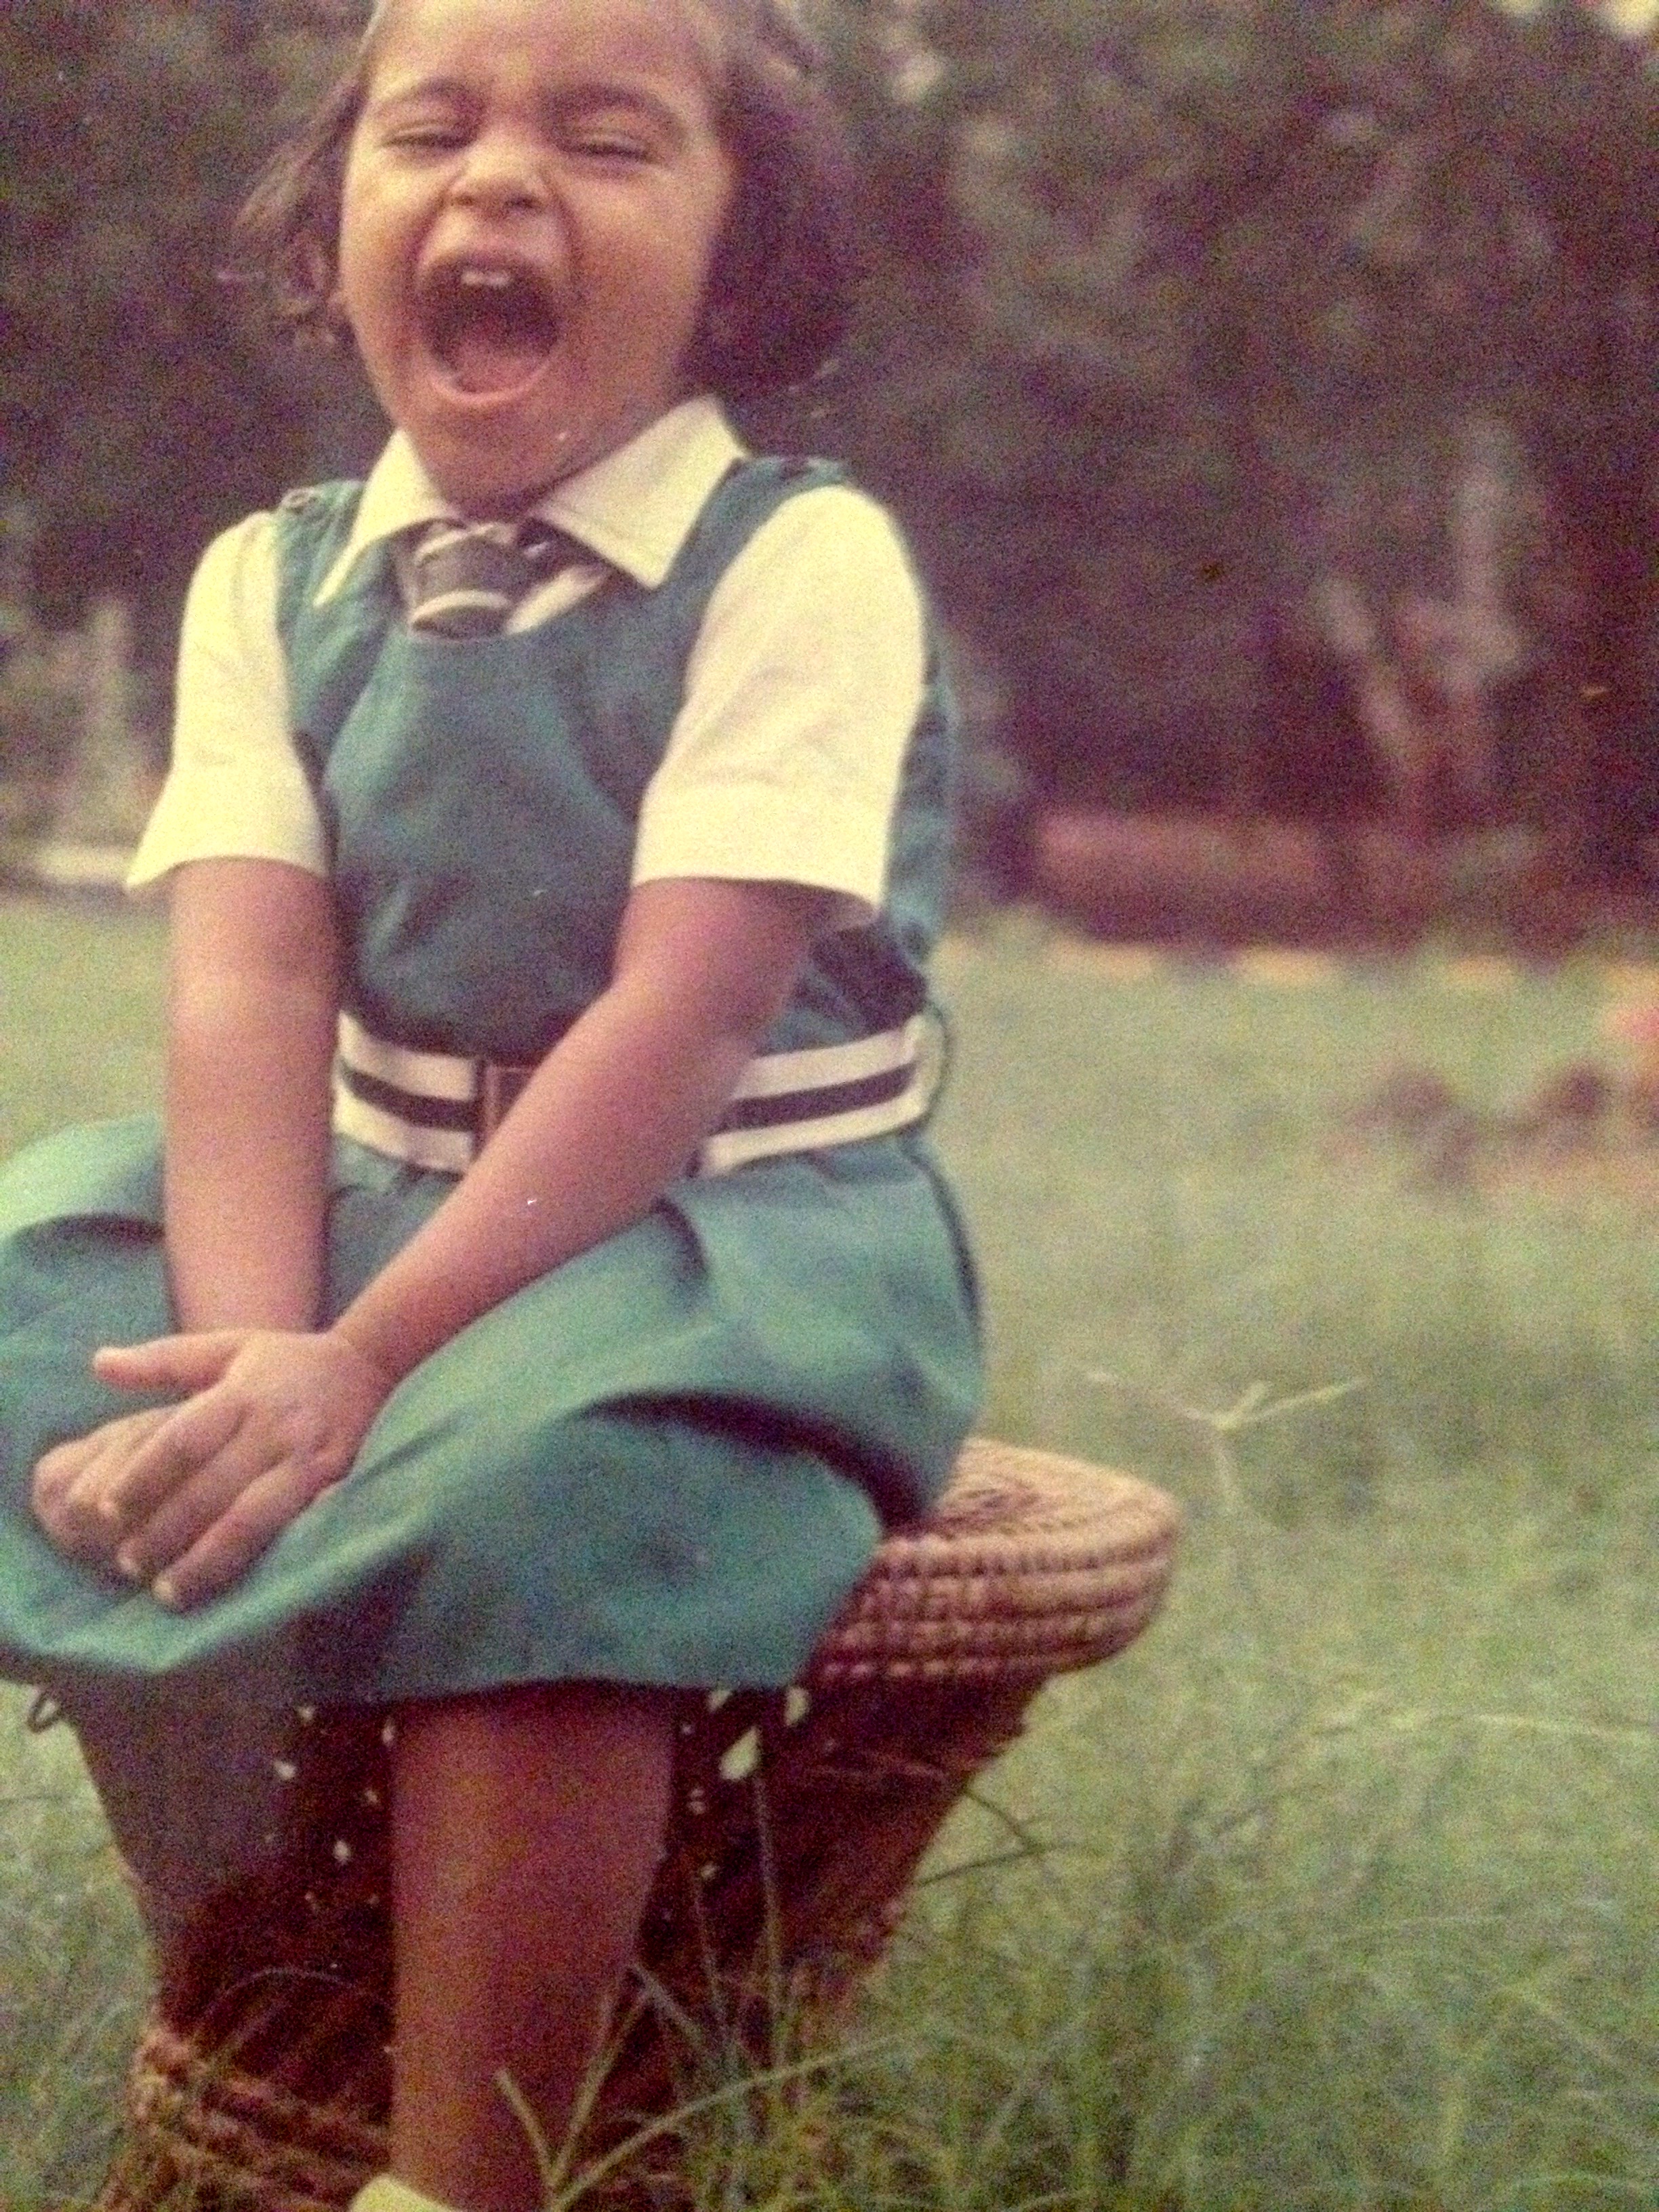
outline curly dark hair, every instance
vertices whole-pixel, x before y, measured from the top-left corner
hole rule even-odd
[[[714,117],[738,179],[685,370],[695,386],[735,401],[798,385],[826,368],[851,319],[860,270],[856,178],[845,131],[827,88],[822,55],[784,0],[696,0],[720,31],[723,74]],[[372,76],[382,28],[395,0],[382,0],[353,60],[297,135],[277,150],[257,179],[234,223],[228,276],[257,292],[280,327],[296,337],[337,338],[341,329],[335,304],[340,205],[347,152]]]

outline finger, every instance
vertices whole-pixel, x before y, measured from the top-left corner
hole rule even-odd
[[[33,1472],[31,1504],[37,1519],[53,1542],[73,1556],[107,1562],[118,1534],[100,1509],[110,1479],[125,1465],[135,1444],[154,1430],[161,1416],[154,1411],[120,1418],[79,1438],[69,1440],[43,1455]]]
[[[148,1408],[137,1413],[125,1415],[100,1425],[71,1446],[60,1448],[67,1488],[71,1492],[89,1491],[101,1477],[106,1478],[156,1431],[167,1416],[169,1408]],[[53,1452],[40,1462],[41,1473],[50,1480],[60,1455]]]
[[[171,1492],[146,1519],[131,1526],[123,1536],[115,1562],[120,1572],[131,1581],[148,1585],[179,1559],[234,1504],[240,1493],[279,1463],[280,1455],[267,1449],[262,1453],[257,1438],[244,1429],[233,1437],[224,1449]]]
[[[127,1465],[112,1478],[105,1491],[102,1510],[127,1534],[150,1520],[166,1499],[227,1449],[245,1418],[245,1407],[234,1395],[210,1390],[166,1413],[153,1434],[136,1449]]]
[[[224,1591],[242,1577],[277,1535],[325,1489],[333,1486],[318,1481],[313,1470],[289,1460],[248,1485],[190,1547],[152,1583],[152,1595],[170,1610],[185,1611]]]
[[[79,1480],[97,1455],[96,1432],[91,1436],[67,1440],[43,1454],[35,1464],[31,1479],[31,1501],[37,1514],[59,1507],[69,1498]]]
[[[65,1509],[77,1522],[97,1525],[106,1547],[117,1532],[106,1504],[110,1491],[131,1462],[135,1451],[155,1432],[165,1418],[165,1412],[154,1410],[137,1416],[129,1416],[104,1425],[87,1440],[89,1448],[64,1499]]]
[[[134,1346],[102,1347],[93,1355],[92,1368],[98,1379],[116,1388],[131,1390],[167,1390],[189,1395],[206,1389],[218,1381],[246,1340],[246,1331],[225,1330],[161,1337]]]
[[[83,1439],[74,1447],[62,1447],[37,1463],[32,1484],[32,1508],[37,1522],[57,1548],[73,1559],[107,1563],[117,1537],[97,1510],[97,1499],[101,1494],[95,1473],[102,1456]]]

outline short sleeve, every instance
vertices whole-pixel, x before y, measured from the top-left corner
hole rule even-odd
[[[681,876],[787,882],[840,893],[839,927],[869,921],[883,903],[901,769],[924,693],[926,644],[920,592],[893,522],[872,500],[846,486],[823,486],[790,498],[762,526],[728,569],[712,596],[688,667],[686,696],[642,805],[634,864],[634,882]]]
[[[290,735],[287,674],[276,624],[277,584],[273,517],[259,513],[232,528],[210,544],[198,567],[185,605],[179,656],[173,753],[169,772],[126,879],[130,890],[149,884],[185,861],[211,858],[257,858],[288,862],[322,876],[328,869],[318,807]]]

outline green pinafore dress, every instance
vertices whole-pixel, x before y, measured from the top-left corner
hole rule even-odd
[[[311,1505],[231,1591],[183,1616],[53,1551],[28,1515],[29,1470],[41,1451],[132,1406],[88,1376],[91,1351],[172,1328],[160,1232],[159,1129],[143,1119],[72,1130],[30,1149],[0,1176],[0,1674],[47,1686],[71,1711],[232,1680],[245,1704],[381,1702],[562,1678],[671,1685],[781,1685],[795,1676],[889,1524],[921,1511],[943,1483],[975,1407],[980,1375],[970,1273],[952,1206],[920,1130],[676,1181],[640,1222],[509,1297],[434,1353],[388,1400],[348,1478]],[[322,805],[348,956],[346,1007],[380,1038],[417,1048],[523,1062],[540,1056],[605,985],[643,791],[665,749],[705,607],[722,572],[768,514],[827,474],[817,465],[750,460],[729,473],[657,591],[615,574],[567,614],[524,633],[459,643],[409,634],[386,548],[365,556],[338,599],[312,604],[348,532],[359,487],[332,486],[291,498],[278,517],[280,605],[295,729]],[[823,939],[766,1050],[798,1050],[883,1032],[917,1012],[942,898],[951,732],[936,682],[912,732],[896,824],[890,898],[876,923]],[[335,1315],[442,1200],[450,1180],[337,1137],[328,1224],[327,1312]]]

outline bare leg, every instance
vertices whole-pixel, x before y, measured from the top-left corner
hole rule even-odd
[[[665,1833],[672,1743],[672,1704],[668,1693],[577,1683],[411,1705],[400,1711],[393,1767],[392,1827],[396,1945],[396,2039],[390,2166],[400,2181],[463,2212],[531,2212],[541,2198],[532,2153],[495,2078],[504,2069],[523,2093],[551,2144],[559,2143],[611,1999],[631,1954]]]

